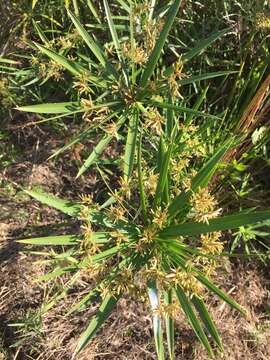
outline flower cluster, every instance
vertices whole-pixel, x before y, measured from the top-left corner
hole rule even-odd
[[[150,107],[148,107],[144,113],[145,123],[146,128],[150,128],[152,132],[156,133],[157,135],[161,135],[162,131],[162,127],[165,122],[164,118],[163,117],[156,108]]]
[[[193,194],[191,198],[190,202],[192,209],[189,216],[200,222],[208,223],[209,220],[218,217],[220,214],[222,209],[217,209],[218,204],[215,198],[209,192],[207,188],[199,188],[198,191]]]
[[[270,17],[263,13],[259,13],[258,15],[257,13],[256,20],[256,25],[258,29],[269,29],[270,27]]]

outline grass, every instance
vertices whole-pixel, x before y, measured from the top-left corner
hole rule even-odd
[[[21,125],[28,133],[34,128],[42,129],[54,140],[52,133],[57,130],[59,147],[49,153],[49,163],[62,166],[66,162],[72,166],[72,186],[68,188],[68,197],[75,197],[77,201],[65,200],[45,192],[25,188],[25,183],[15,177],[16,187],[40,202],[75,219],[66,221],[68,227],[76,226],[72,232],[64,230],[41,237],[33,234],[32,238],[16,236],[18,243],[30,245],[27,249],[46,268],[38,278],[49,290],[49,298],[43,301],[41,319],[77,293],[76,303],[67,306],[66,312],[81,317],[81,312],[99,302],[100,306],[89,321],[73,352],[73,359],[78,357],[124,297],[130,297],[137,302],[149,300],[149,314],[152,318],[154,342],[158,359],[174,358],[177,313],[182,312],[210,358],[218,355],[224,348],[208,304],[208,291],[241,313],[245,312],[232,296],[214,284],[224,258],[245,258],[250,265],[257,256],[267,263],[270,249],[260,240],[268,234],[269,204],[262,197],[269,191],[261,181],[262,172],[252,174],[252,164],[262,160],[268,166],[268,134],[267,115],[269,99],[267,23],[260,10],[243,3],[203,4],[175,0],[166,5],[161,2],[104,2],[66,3],[67,9],[53,1],[47,3],[33,2],[27,12],[21,27],[14,25],[13,36],[21,36],[25,45],[23,50],[5,51],[0,64],[1,75],[8,79],[1,92],[7,115],[16,104],[13,117],[23,116]],[[94,191],[73,195],[78,183],[84,190],[92,173],[99,183]],[[87,291],[76,293],[86,273],[93,273]],[[13,166],[3,156],[2,167],[6,173]],[[73,148],[80,148],[74,162],[70,155]],[[39,332],[32,324],[30,316],[31,335]],[[242,30],[236,14],[237,10],[241,12]]]

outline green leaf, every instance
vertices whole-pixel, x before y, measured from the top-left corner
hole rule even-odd
[[[94,148],[94,149],[87,159],[86,159],[84,163],[80,168],[76,177],[77,178],[81,176],[90,166],[96,162],[99,157],[103,152],[112,139],[113,139],[113,135],[107,134],[102,138],[102,139]]]
[[[238,72],[236,71],[217,71],[219,72],[214,72],[196,75],[185,78],[178,81],[178,84],[181,85],[185,85],[197,82],[214,78],[228,75],[233,74]]]
[[[49,301],[42,304],[42,314],[44,314],[46,313],[52,308],[62,299],[66,297],[76,281],[80,279],[81,275],[80,272],[77,272],[69,279],[67,283],[65,283],[64,288],[62,291],[58,292],[55,294],[53,296]]]
[[[32,0],[32,10],[33,10],[38,2],[38,0]]]
[[[74,235],[66,235],[54,236],[44,237],[25,239],[17,240],[18,243],[20,243],[32,245],[44,245],[42,246],[50,245],[57,246],[61,245],[65,246],[70,245],[74,245],[81,241],[81,236],[76,234],[72,234]],[[100,244],[108,242],[111,238],[111,237],[110,233],[104,232],[93,232],[92,235],[91,241],[95,242]]]
[[[22,111],[36,113],[45,114],[49,114],[68,113],[83,112],[84,110],[80,103],[78,102],[65,102],[61,103],[47,103],[35,105],[31,105],[19,107],[16,108],[17,110]]]
[[[128,76],[126,72],[124,63],[122,57],[121,47],[117,33],[116,28],[114,24],[110,9],[108,4],[107,0],[103,0],[107,20],[111,34],[116,51],[118,58],[121,64],[121,68],[125,79],[125,82],[127,86],[129,85],[129,81]]]
[[[73,75],[78,76],[82,74],[87,72],[88,71],[81,66],[73,61],[71,61],[67,59],[61,55],[53,51],[48,49],[41,45],[36,43],[34,43],[35,45],[39,50],[50,58],[58,64],[62,66],[72,73]]]
[[[107,60],[104,54],[93,38],[85,29],[80,22],[76,16],[72,14],[72,13],[68,8],[67,10],[68,14],[70,17],[78,32],[97,59],[103,67],[107,69],[118,79],[118,75],[116,71],[113,67]]]
[[[192,184],[191,187],[192,191],[196,191],[200,188],[206,187],[216,171],[217,167],[218,167],[219,163],[227,152],[232,146],[234,142],[234,138],[232,138],[225,142],[210,159],[205,165],[192,180]]]
[[[56,246],[61,245],[65,246],[69,245],[73,245],[77,243],[80,238],[78,235],[62,235],[60,236],[55,236],[43,237],[27,239],[17,240],[17,242],[25,244],[38,245],[54,245]]]
[[[100,48],[96,45],[95,41],[91,35],[87,32],[78,19],[68,8],[67,10],[68,14],[76,28],[78,32],[85,42],[89,48],[96,57],[103,67],[106,67],[106,60]]]
[[[117,1],[120,5],[126,12],[130,13],[130,8],[127,4],[128,1],[129,5],[133,5],[132,4],[129,0],[127,1],[121,0],[117,0]]]
[[[104,5],[107,19],[109,27],[114,44],[119,60],[122,61],[121,46],[118,37],[115,27],[112,17],[111,13],[107,0],[103,0]]]
[[[174,114],[174,110],[170,108],[168,110],[167,108],[166,125],[166,133],[168,140],[171,137],[172,131],[174,127],[175,123]],[[168,104],[173,105],[172,101],[172,97],[170,95],[168,98]]]
[[[137,168],[138,172],[138,179],[140,195],[140,201],[143,214],[144,221],[146,224],[147,220],[147,206],[145,193],[144,188],[143,180],[142,161],[142,133],[141,133],[139,138],[138,151],[138,156],[137,154],[138,162]]]
[[[205,334],[202,328],[200,323],[197,318],[190,303],[183,290],[179,287],[175,290],[178,299],[184,312],[194,331],[200,341],[207,351],[210,356],[213,356],[213,352],[206,335]]]
[[[85,348],[95,334],[103,324],[107,318],[109,316],[116,305],[120,297],[120,296],[115,297],[110,295],[107,295],[100,306],[98,311],[97,313],[91,321],[89,325],[85,331],[80,338],[72,358],[73,359]]]
[[[61,276],[67,273],[69,273],[73,272],[77,270],[77,267],[73,266],[71,266],[69,267],[59,268],[55,270],[44,275],[38,277],[37,280],[37,281],[41,282],[42,281],[48,282],[46,281],[52,280]]]
[[[96,162],[99,157],[103,152],[112,139],[113,139],[114,135],[110,134],[106,134],[99,142],[94,148],[90,155],[89,156],[79,170],[79,171],[76,177],[77,178],[83,174],[90,166]],[[121,118],[117,123],[117,130],[121,127],[125,120],[125,118]]]
[[[86,307],[87,303],[88,304],[99,295],[98,287],[96,287],[84,296],[79,302],[72,306],[70,310],[68,311],[67,316],[68,316],[74,312],[82,310]]]
[[[174,321],[172,317],[167,314],[166,313],[165,318],[166,329],[167,339],[168,349],[170,360],[174,360]],[[166,305],[171,305],[172,303],[172,290],[167,290],[169,291],[164,291],[164,300]]]
[[[206,95],[209,88],[209,84],[202,92],[198,98],[197,99],[194,105],[193,104],[193,109],[198,110],[203,102],[206,98]],[[188,126],[191,122],[193,120],[194,116],[193,114],[188,114],[184,122],[185,126]]]
[[[59,149],[48,158],[49,159],[53,158],[57,156],[63,152],[67,150],[74,145],[79,142],[80,142],[89,137],[89,136],[92,130],[93,132],[95,128],[95,126],[92,126],[74,136],[72,140],[61,148]],[[104,122],[106,122],[113,118],[119,114],[116,112],[114,112],[104,119]],[[105,106],[115,105],[115,102],[111,103],[107,103]],[[98,105],[94,106],[92,107],[94,108],[98,108]]]
[[[264,210],[266,211],[250,212],[241,212],[237,214],[230,215],[224,216],[218,218],[210,219],[208,224],[201,222],[192,222],[169,226],[160,232],[159,236],[165,239],[170,237],[187,236],[194,236],[211,232],[224,231],[226,230],[240,228],[238,227],[253,224],[266,220],[270,220],[270,210]]]
[[[193,296],[192,301],[195,307],[199,314],[201,319],[210,335],[212,336],[215,342],[221,351],[223,351],[223,348],[221,340],[219,334],[211,316],[210,315],[203,301],[199,297],[195,296]]]
[[[151,105],[160,108],[173,110],[177,112],[181,112],[194,115],[195,116],[199,117],[203,117],[210,118],[215,120],[219,120],[221,121],[222,119],[216,116],[202,112],[190,108],[182,107],[177,105],[169,104],[171,103],[162,102],[147,100],[147,105]]]
[[[164,348],[163,343],[163,337],[161,323],[161,318],[159,314],[157,312],[159,305],[159,303],[158,292],[154,281],[150,281],[148,284],[148,291],[149,299],[151,307],[153,314],[153,328],[155,341],[156,349],[158,357],[158,360],[165,360]]]
[[[203,284],[211,291],[216,294],[219,298],[223,300],[229,305],[241,313],[245,315],[246,312],[245,311],[242,307],[229,296],[224,292],[212,283],[207,277],[200,273],[199,272],[196,276],[199,281]]]
[[[126,142],[124,160],[124,180],[126,180],[127,181],[130,177],[132,173],[136,148],[136,143],[138,128],[138,113],[135,109],[130,117],[128,129],[128,133]]]
[[[171,137],[169,146],[162,159],[157,186],[156,189],[154,203],[154,208],[158,205],[161,200],[166,183],[168,179],[169,164],[170,164],[171,155],[174,143],[174,140],[176,132],[176,126],[173,131],[173,133]]]
[[[207,38],[203,40],[198,41],[198,44],[194,48],[182,55],[181,60],[182,58],[182,61],[186,62],[190,60],[195,56],[202,53],[209,45],[219,38],[223,36],[231,30],[232,29],[223,29],[225,30],[218,31],[213,33]]]
[[[174,21],[174,19],[178,11],[180,6],[181,0],[175,0],[173,4],[171,6],[168,12],[167,16],[166,21],[158,39],[152,52],[149,58],[139,84],[143,89],[147,84],[148,80],[149,80],[153,73],[160,56],[162,50],[168,36],[170,30]]]
[[[82,310],[94,299],[100,294],[100,289],[105,281],[106,282],[107,282],[113,279],[121,270],[123,268],[128,264],[130,259],[126,257],[125,259],[120,262],[117,266],[112,269],[111,270],[108,276],[103,279],[96,287],[88,292],[79,302],[72,306],[72,308],[68,311],[67,315],[68,315],[76,311],[78,311]]]
[[[200,188],[206,187],[213,176],[217,168],[220,161],[226,153],[231,147],[235,139],[230,139],[224,143],[218,150],[209,160],[205,165],[192,180],[191,185],[191,190],[187,192],[182,193],[175,198],[170,205],[168,209],[168,214],[171,219],[175,217],[184,207],[192,194]]]
[[[101,23],[101,21],[96,10],[92,1],[93,0],[87,0],[87,4],[90,10],[98,22]]]
[[[79,142],[80,142],[89,136],[90,132],[93,130],[91,126],[90,128],[88,128],[82,132],[81,132],[77,135],[68,143],[61,148],[54,152],[48,159],[51,159],[57,156],[67,150],[74,145]]]
[[[29,190],[23,189],[24,192],[35,199],[44,204],[52,207],[70,216],[79,218],[82,207],[81,205],[73,203],[67,200],[60,199],[50,194],[43,192],[35,190]]]
[[[18,61],[13,60],[5,58],[0,56],[0,65],[1,63],[8,64],[20,64],[20,62]],[[14,69],[15,72],[17,69]],[[9,69],[8,67],[7,69]]]
[[[44,44],[48,44],[49,42],[49,41],[45,34],[39,25],[35,20],[32,20],[33,24],[34,27],[38,34],[40,38],[43,42]]]

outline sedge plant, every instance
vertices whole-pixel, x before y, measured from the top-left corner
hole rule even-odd
[[[128,15],[123,18],[129,23],[128,43],[125,39],[125,28],[116,26],[108,2],[104,0],[104,11],[113,41],[109,48],[110,57],[106,55],[95,38],[89,34],[76,16],[69,11],[69,16],[91,53],[91,57],[81,56],[79,61],[72,60],[40,44],[33,45],[74,76],[74,86],[79,86],[81,94],[88,94],[72,102],[30,105],[18,109],[43,114],[54,114],[53,119],[81,113],[95,120],[86,133],[80,134],[69,144],[57,152],[54,156],[83,139],[86,135],[103,132],[103,136],[78,172],[81,176],[91,165],[95,163],[108,190],[108,196],[105,202],[98,202],[90,196],[82,195],[81,202],[75,203],[33,190],[24,190],[33,198],[80,221],[81,231],[73,234],[18,240],[28,245],[56,247],[46,260],[53,269],[39,279],[46,281],[69,275],[69,279],[61,292],[57,293],[45,307],[46,312],[67,295],[84,273],[94,280],[94,285],[68,312],[81,311],[95,301],[100,301],[100,307],[79,340],[73,358],[79,354],[91,340],[123,296],[130,296],[137,301],[149,300],[153,321],[153,331],[158,359],[174,358],[174,319],[180,308],[196,335],[211,357],[216,350],[222,351],[223,347],[218,331],[205,303],[207,293],[211,293],[242,313],[242,307],[215,284],[214,275],[221,257],[225,255],[222,232],[270,219],[270,210],[260,211],[243,211],[232,214],[224,214],[218,205],[218,195],[214,191],[219,178],[216,174],[221,162],[238,142],[234,137],[224,140],[214,149],[208,147],[204,140],[210,124],[200,120],[206,118],[216,121],[221,119],[198,110],[206,95],[205,89],[192,108],[186,107],[179,86],[226,74],[222,72],[184,77],[183,67],[187,61],[203,51],[213,41],[227,33],[227,29],[213,34],[171,64],[161,60],[164,46],[173,47],[170,41],[169,33],[182,1],[176,0],[162,8],[155,7],[156,1],[152,1],[149,11],[130,2],[117,1]],[[120,177],[116,186],[110,182],[105,170],[98,163],[98,159],[114,137],[124,144],[124,154]],[[135,36],[142,25],[141,20],[161,28],[146,48]],[[166,333],[167,349],[163,341],[163,328]],[[117,35],[120,28],[121,38]]]

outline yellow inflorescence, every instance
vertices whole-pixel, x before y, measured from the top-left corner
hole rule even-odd
[[[83,205],[91,205],[95,204],[93,202],[93,196],[90,194],[82,194],[84,195],[80,195],[80,199]]]
[[[155,311],[155,313],[161,316],[169,317],[174,318],[179,311],[179,305],[176,303],[169,304],[161,303],[157,308]]]
[[[73,82],[73,88],[78,90],[78,91],[80,95],[85,94],[89,94],[90,90],[90,88],[88,82],[88,78],[86,74],[83,74],[78,77],[77,81]]]
[[[131,181],[124,178],[125,177],[120,177],[119,181],[119,185],[120,187],[119,191],[125,198],[130,199],[131,195]]]
[[[138,46],[139,45],[135,45],[134,49],[132,51],[131,45],[129,42],[125,42],[122,47],[122,49],[124,56],[128,59],[129,59],[136,64],[137,64],[141,65],[147,62],[148,57],[142,45]]]
[[[163,27],[164,23],[164,21],[160,19],[159,20],[154,22],[155,21],[149,20],[147,21],[144,27],[145,35],[145,45],[146,51],[148,55],[149,56],[153,49],[156,43],[156,41]]]
[[[114,136],[112,137],[117,137],[118,135],[118,127],[116,123],[112,122],[113,123],[108,124],[104,127],[104,131],[110,135]]]
[[[91,99],[86,99],[82,98],[81,101],[81,103],[85,109],[85,110],[89,111],[90,109],[91,111],[93,107],[93,103]]]
[[[58,44],[61,48],[63,50],[67,49],[71,49],[73,46],[73,44],[71,40],[66,36],[67,37],[63,36],[60,36],[57,40]]]
[[[256,19],[256,25],[258,29],[269,29],[270,27],[270,17],[262,13],[258,13],[260,14],[257,14]]]
[[[201,236],[201,247],[199,248],[200,252],[204,253],[205,254],[211,254],[216,255],[220,254],[223,250],[224,245],[223,244],[220,240],[221,236],[221,233],[219,232],[212,232],[214,233],[209,233],[202,235]]]
[[[102,290],[102,296],[104,297],[108,294],[115,296],[125,293],[127,293],[132,296],[133,294],[137,296],[138,287],[135,281],[132,268],[124,268],[116,275],[110,283],[107,283],[103,285]]]
[[[168,272],[163,271],[157,267],[151,267],[150,269],[146,269],[141,272],[141,275],[144,281],[155,280],[159,288],[164,289],[168,289],[180,287],[183,289],[188,296],[192,297],[194,294],[199,295],[201,294],[203,288],[201,284],[197,279],[194,272],[188,269],[186,270],[172,269]]]
[[[84,221],[88,221],[91,214],[91,209],[87,206],[83,206],[80,211],[80,220]]]
[[[145,122],[146,127],[151,129],[151,131],[152,131],[158,135],[161,135],[162,131],[162,126],[165,122],[164,118],[163,117],[156,108],[150,107],[149,107],[144,114]]]
[[[200,188],[199,190],[192,195],[190,203],[192,207],[192,211],[191,213],[195,220],[206,223],[211,219],[218,217],[221,212],[221,209],[216,209],[216,208],[218,204],[216,200],[209,192],[207,188]]]
[[[179,286],[184,290],[187,295],[191,297],[194,295],[200,295],[203,289],[202,285],[197,279],[194,272],[187,270],[188,271],[176,269],[178,270],[171,270],[173,271],[166,276],[166,277],[169,281],[169,285],[174,287],[175,289]]]
[[[155,240],[156,236],[156,229],[152,226],[149,227],[144,229],[141,237],[136,245],[136,251],[143,253],[147,251],[151,250],[153,250],[153,244]]]
[[[48,65],[49,71],[49,75],[55,79],[57,81],[59,81],[62,77],[63,79],[63,67],[56,62],[52,60],[51,60]]]
[[[180,91],[180,86],[178,82],[180,80],[183,78],[188,77],[188,75],[183,72],[183,65],[184,65],[180,57],[173,65],[173,71],[171,75],[169,76],[168,81],[171,91],[172,95],[175,97],[179,97],[181,96]]]
[[[93,236],[93,231],[91,225],[92,224],[86,224],[81,226],[81,230],[83,235],[83,240],[81,243],[81,250],[89,256],[95,255],[96,253],[100,251],[100,244],[98,244],[94,241]]]
[[[115,231],[111,233],[112,238],[115,242],[117,246],[119,246],[123,244],[124,243],[128,242],[128,238],[121,232],[117,230],[115,230]]]
[[[155,174],[151,169],[147,174],[147,175],[145,174],[144,184],[147,192],[151,195],[154,196],[155,194],[158,178],[158,174]]]
[[[119,205],[111,205],[109,210],[108,212],[111,219],[113,219],[113,221],[114,223],[120,220],[125,221],[125,215],[126,211],[125,208],[124,208]]]
[[[160,207],[159,207],[155,210],[154,214],[153,223],[156,224],[159,229],[163,229],[166,225],[168,216],[168,212],[167,209],[163,209]]]

